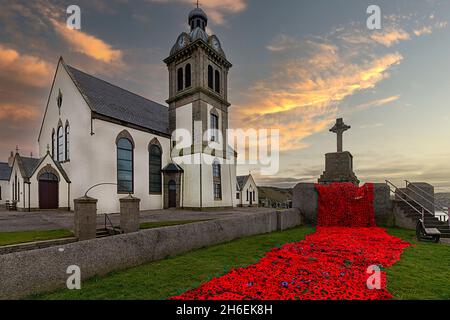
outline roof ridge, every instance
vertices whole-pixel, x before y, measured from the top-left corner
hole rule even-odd
[[[147,101],[155,103],[163,107],[167,108],[168,107],[160,103],[145,97],[141,95],[119,86],[107,81],[81,70],[77,68],[67,64],[68,67],[75,70],[88,76],[104,83],[108,85],[119,89],[127,92],[143,99],[147,100]]]

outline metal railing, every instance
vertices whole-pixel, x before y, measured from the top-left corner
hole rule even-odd
[[[450,209],[446,209],[442,206],[438,205],[435,201],[432,201],[428,199],[423,195],[415,191],[411,188],[408,189],[412,191],[412,192],[420,197],[433,206],[434,211],[436,211],[436,209],[438,209],[447,216],[448,221],[450,222],[449,217],[450,217],[449,213]],[[405,180],[407,188],[412,186],[413,187],[430,197],[434,197],[434,195],[432,195],[428,192],[407,180]],[[435,212],[435,214],[433,215],[440,220],[445,222],[445,217],[441,216],[441,215],[437,217]]]
[[[104,227],[107,232],[111,235],[115,235],[117,230],[117,229],[112,222],[108,214],[104,214]],[[109,226],[111,228],[108,228],[108,224]],[[111,233],[110,231],[111,229]]]
[[[427,211],[430,215],[434,217],[434,213],[429,210],[412,198],[406,193],[399,188],[391,182],[389,180],[385,180],[391,191],[392,192],[396,195],[397,195],[399,191],[400,193],[404,195],[407,199],[400,197],[398,198],[412,208],[414,211],[421,215],[422,219],[422,223],[424,223],[425,219],[425,211]],[[422,210],[420,210],[415,206],[411,204],[411,201],[416,203],[420,208]],[[410,201],[406,200],[409,199]]]

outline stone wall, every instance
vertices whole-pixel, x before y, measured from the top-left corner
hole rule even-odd
[[[279,213],[275,211],[233,218],[223,219],[155,229],[144,230],[139,232],[85,241],[43,249],[0,255],[0,299],[13,299],[22,298],[32,294],[51,291],[65,287],[68,276],[65,272],[70,265],[80,266],[82,278],[86,279],[98,275],[104,275],[116,270],[124,269],[183,253],[196,249],[221,243],[244,237],[272,232],[293,227],[301,223],[298,210],[287,210]]]
[[[305,223],[310,224],[315,224],[317,219],[318,203],[318,194],[314,183],[300,183],[295,186],[293,192],[293,208],[298,208],[305,219]]]
[[[299,209],[297,208],[292,208],[294,209],[290,209],[277,212],[277,229],[278,231],[282,231],[293,228],[295,227],[303,224],[303,220],[302,215]]]
[[[390,198],[390,190],[387,184],[383,183],[374,183],[374,206],[375,216],[376,222],[378,226],[386,227],[390,227],[394,226],[393,204]]]
[[[299,209],[304,218],[305,223],[314,225],[317,221],[318,203],[318,192],[316,191],[314,183],[301,183],[296,185],[293,191],[293,207]],[[376,221],[378,226],[393,226],[394,222],[394,218],[392,204],[389,188],[386,184],[378,183],[374,185],[374,208]]]

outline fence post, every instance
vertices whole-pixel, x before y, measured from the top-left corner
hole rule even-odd
[[[140,212],[140,199],[132,197],[131,195],[127,196],[127,197],[120,199],[120,227],[123,233],[130,233],[139,231],[140,227],[140,218],[139,220]]]
[[[86,196],[81,198],[74,200],[74,225],[75,237],[80,241],[92,239],[96,239],[97,219],[97,204],[98,200]]]

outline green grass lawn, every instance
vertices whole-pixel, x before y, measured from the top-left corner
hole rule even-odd
[[[82,290],[77,291],[61,290],[51,294],[32,297],[39,299],[147,299],[156,300],[165,299],[196,287],[202,283],[216,276],[220,276],[227,273],[230,269],[255,263],[273,248],[291,242],[296,242],[302,240],[306,234],[313,232],[314,228],[302,227],[283,232],[255,236],[237,240],[231,242],[194,251],[186,254],[147,264],[123,271],[112,273],[105,277],[96,277],[82,283]]]
[[[198,222],[207,221],[210,219],[205,219],[203,220],[191,220],[171,221],[163,221],[151,222],[147,222],[140,224],[140,229],[150,229],[164,227],[178,225],[188,224]]]
[[[393,235],[408,241],[413,245],[405,250],[400,261],[391,267],[387,269],[388,282],[387,283],[389,291],[394,295],[394,299],[411,300],[450,300],[450,245],[417,242],[415,238],[415,231],[411,231],[398,229],[389,229],[388,232]]]
[[[300,241],[315,229],[308,227],[300,227],[288,231],[255,236],[237,240],[223,244],[198,250],[185,254],[122,271],[112,273],[104,277],[96,277],[84,282],[80,291],[61,290],[53,293],[29,297],[33,299],[150,299],[154,300],[165,299],[196,287],[202,283],[214,277],[223,275],[233,268],[246,266],[257,262],[267,252],[273,248],[287,243]],[[413,243],[413,247],[406,249],[401,261],[387,270],[388,278],[388,287],[395,299],[450,299],[450,247],[445,245],[426,243],[417,243],[414,238],[414,231],[410,231],[395,229],[388,229],[389,233]]]
[[[73,233],[68,230],[54,230],[50,231],[34,231],[12,232],[0,232],[0,246],[4,246],[9,245],[39,241],[50,240],[62,238],[73,237]]]

